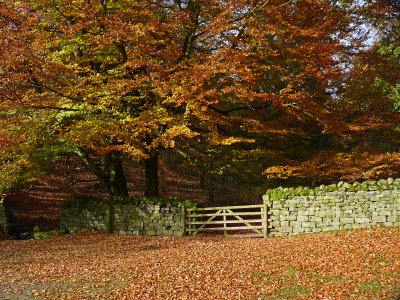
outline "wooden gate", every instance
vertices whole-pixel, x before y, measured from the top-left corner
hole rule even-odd
[[[223,232],[226,237],[229,231],[231,236],[262,237],[267,237],[267,209],[266,205],[249,205],[245,206],[208,207],[204,208],[192,208],[183,210],[183,227],[186,233],[190,235],[195,235],[199,232]]]

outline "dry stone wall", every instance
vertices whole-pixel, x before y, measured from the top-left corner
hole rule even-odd
[[[133,235],[156,235],[179,236],[183,235],[182,222],[182,205],[192,205],[187,201],[183,201],[176,199],[156,199],[149,202],[153,203],[142,203],[138,204],[138,199],[131,198],[120,203],[117,201],[112,203],[112,227],[114,233]],[[97,199],[81,197],[67,200],[63,208],[60,226],[62,230],[66,230],[72,232],[83,228],[98,229],[105,229],[107,205],[110,203]]]
[[[278,236],[284,236],[305,233],[316,233],[335,230],[370,227],[375,226],[387,226],[400,225],[400,179],[391,178],[378,181],[366,181],[362,183],[356,182],[352,184],[342,182],[326,186],[322,185],[314,189],[306,187],[290,188],[279,188],[267,191],[263,198],[269,210],[268,219],[269,235]]]

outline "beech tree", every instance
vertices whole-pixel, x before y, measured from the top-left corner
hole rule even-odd
[[[364,1],[362,6],[353,11],[356,28],[363,28],[364,32],[360,32],[349,41],[351,51],[346,53],[346,73],[341,80],[342,84],[337,87],[336,98],[331,107],[338,117],[335,121],[342,127],[334,137],[335,142],[326,145],[317,149],[308,157],[299,161],[287,159],[282,166],[273,166],[266,170],[265,174],[270,178],[305,178],[318,184],[341,179],[352,181],[370,179],[379,179],[390,176],[399,176],[399,125],[397,87],[399,78],[398,73],[399,63],[396,53],[396,35],[398,35],[398,12],[397,1]]]
[[[176,0],[172,1],[130,0],[113,1],[103,0],[76,1],[34,0],[19,2],[9,0],[0,4],[1,39],[0,54],[1,145],[2,169],[14,169],[18,166],[29,167],[31,154],[41,147],[75,153],[84,161],[107,188],[111,197],[128,195],[122,164],[124,155],[144,161],[146,172],[146,195],[158,196],[157,162],[159,150],[177,148],[189,155],[193,155],[192,146],[201,142],[206,149],[248,144],[253,153],[265,152],[276,163],[289,143],[305,143],[327,132],[338,132],[342,130],[340,119],[331,109],[333,100],[328,92],[334,82],[343,76],[337,55],[345,49],[341,41],[348,32],[351,20],[342,1],[308,0],[288,2],[273,0],[256,1]]]
[[[180,135],[190,138],[197,134],[188,126],[189,114],[177,95],[190,74],[190,65],[201,64],[203,55],[213,43],[212,18],[221,13],[223,8],[216,3],[203,1],[201,5],[193,1],[160,2],[138,1],[75,1],[66,3],[62,1],[27,1],[24,5],[9,1],[2,4],[3,11],[2,26],[5,43],[2,49],[3,58],[1,91],[3,118],[11,127],[4,126],[9,133],[11,128],[24,138],[21,147],[34,149],[44,143],[61,140],[83,160],[104,184],[112,196],[127,196],[126,180],[122,168],[122,155],[126,154],[136,159],[144,159],[146,172],[146,195],[158,196],[157,175],[157,149],[172,147]],[[93,159],[93,153],[102,156],[102,166]],[[195,49],[194,34],[202,39]]]

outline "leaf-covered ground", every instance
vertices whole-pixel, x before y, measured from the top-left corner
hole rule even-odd
[[[202,236],[196,237],[139,237],[118,235],[87,231],[75,234],[59,236],[47,240],[29,241],[16,241],[6,240],[0,242],[0,299],[153,299],[286,299],[295,298],[318,299],[396,299],[400,291],[400,227],[347,232],[264,239]]]

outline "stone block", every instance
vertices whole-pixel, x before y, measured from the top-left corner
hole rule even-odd
[[[279,221],[279,216],[277,215],[270,215],[269,218],[271,221]]]
[[[288,226],[284,226],[286,227],[281,227],[279,231],[279,232],[286,233],[291,233],[293,232],[293,228]]]
[[[145,230],[145,235],[157,235],[157,231],[155,230]]]
[[[288,216],[290,214],[289,210],[283,209],[282,210],[280,213],[280,215]]]
[[[355,223],[360,224],[368,224],[370,223],[370,219],[365,217],[357,217],[359,218],[355,218]]]
[[[391,211],[379,211],[379,215],[382,216],[391,216],[392,215]]]
[[[343,224],[352,224],[356,221],[354,220],[356,219],[347,217],[342,217],[341,219],[340,217],[340,222]]]
[[[289,225],[289,221],[281,221],[280,224],[281,229],[283,227],[288,227]]]
[[[295,234],[304,233],[305,231],[305,229],[301,227],[293,227],[293,233]]]
[[[371,217],[375,217],[379,216],[379,212],[375,211],[370,211],[370,213]]]
[[[370,191],[378,191],[380,189],[378,185],[373,184],[368,186],[369,190]]]
[[[172,236],[174,232],[173,231],[172,229],[168,229],[168,230],[165,229],[160,231],[160,235],[167,236]]]
[[[181,230],[174,230],[173,233],[174,236],[183,236],[183,231]]]
[[[313,228],[309,227],[305,228],[304,229],[304,233],[312,233],[313,232]]]
[[[298,212],[298,216],[309,216],[310,214],[310,212],[303,210],[299,210]]]
[[[395,223],[399,221],[399,217],[396,215],[392,215],[387,217],[387,222],[391,222]]]
[[[313,216],[309,219],[313,222],[322,222],[322,217]]]
[[[290,227],[294,228],[298,228],[301,227],[302,223],[301,221],[291,221],[289,222],[290,226]]]
[[[267,222],[273,227],[280,227],[280,222],[278,221],[273,221],[271,222]]]
[[[287,216],[285,215],[281,215],[283,214],[279,215],[279,221],[286,221],[287,220]]]
[[[344,216],[344,214],[342,210],[336,210],[335,212],[335,216],[340,218],[340,217]]]
[[[382,223],[387,221],[387,217],[385,216],[374,216],[371,219],[373,224],[374,223]]]
[[[351,228],[356,229],[362,228],[366,228],[370,226],[369,225],[368,223],[353,223],[355,224],[351,224]]]
[[[311,228],[316,227],[315,224],[315,222],[302,222],[302,225],[300,225],[304,228]]]
[[[333,210],[327,210],[325,213],[325,217],[334,217],[335,215],[335,211]]]
[[[345,229],[353,229],[354,228],[353,225],[355,224],[346,224],[342,225],[342,228]]]
[[[298,215],[297,220],[298,221],[309,221],[309,216],[303,215]]]
[[[395,225],[394,222],[386,222],[382,224],[385,226],[394,226]]]

